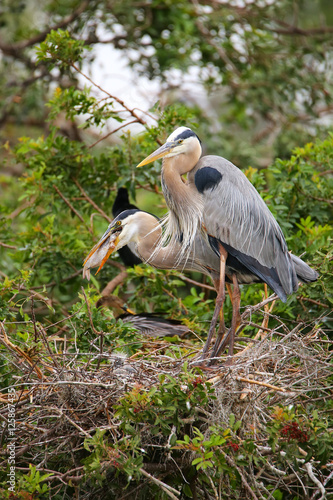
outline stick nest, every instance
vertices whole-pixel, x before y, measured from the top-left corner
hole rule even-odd
[[[168,341],[162,339],[146,340],[140,351],[130,358],[118,351],[97,353],[94,349],[87,353],[81,353],[72,347],[57,353],[51,348],[52,341],[41,334],[43,348],[36,353],[24,351],[24,345],[12,344],[2,324],[0,340],[5,348],[2,353],[15,371],[16,465],[20,470],[28,472],[28,463],[36,465],[38,469],[51,474],[47,481],[54,493],[66,484],[74,487],[87,479],[80,457],[84,456],[83,440],[93,436],[97,428],[107,431],[109,442],[115,444],[122,434],[119,430],[120,422],[114,407],[130,392],[139,389],[143,393],[161,385],[161,374],[178,378],[186,360],[190,369],[195,349],[188,350],[189,340],[184,340],[178,345],[188,354],[176,359],[167,354]],[[214,396],[207,405],[193,408],[193,417],[183,421],[186,434],[193,435],[192,425],[198,426],[208,440],[213,425],[227,428],[232,414],[243,423],[234,437],[240,443],[250,437],[255,443],[255,454],[266,457],[266,465],[259,471],[253,466],[238,466],[232,452],[225,454],[227,463],[239,471],[243,488],[243,498],[269,498],[265,484],[282,485],[290,492],[303,487],[312,498],[323,498],[329,491],[329,479],[332,475],[332,464],[326,464],[328,471],[325,477],[318,462],[298,459],[297,470],[284,471],[278,464],[277,454],[283,455],[282,448],[273,450],[267,439],[266,427],[276,416],[273,409],[308,405],[319,398],[323,401],[332,399],[332,389],[327,382],[331,372],[331,356],[328,342],[317,327],[306,332],[282,331],[268,331],[245,346],[238,338],[234,360],[230,366],[226,366],[224,357],[214,366],[203,369],[199,376],[214,388]],[[161,454],[156,462],[144,462],[141,470],[143,483],[151,482],[160,487],[168,497],[178,498],[177,490],[168,486],[165,477],[189,466],[196,453],[185,450],[177,463],[166,456],[170,449],[170,437],[153,434],[152,427],[142,422],[141,443],[144,448],[156,447],[164,451],[164,463]],[[73,459],[73,469],[64,471],[48,465],[69,456]],[[8,388],[1,392],[1,415],[4,422],[8,422]],[[213,496],[199,487],[196,492],[199,498],[226,498],[215,489]],[[228,478],[222,476],[224,493],[236,498]],[[111,494],[98,489],[100,498],[113,498]],[[1,451],[4,466],[7,456],[7,449]],[[6,440],[7,427],[4,423],[2,441]],[[126,493],[122,498],[133,498]],[[91,496],[97,492],[91,487]],[[87,493],[83,498],[91,498]]]

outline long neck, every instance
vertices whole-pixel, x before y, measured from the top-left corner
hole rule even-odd
[[[161,226],[158,221],[147,220],[146,224],[141,226],[136,245],[136,250],[142,260],[154,267],[164,269],[172,269],[177,267],[177,256],[180,250],[180,245],[176,243],[170,247],[161,247],[162,231]]]
[[[204,239],[197,234],[194,242],[184,255],[183,246],[179,241],[175,240],[171,242],[166,246],[161,245],[162,234],[161,223],[149,214],[141,215],[141,221],[133,243],[135,247],[135,253],[144,261],[155,268],[167,269],[195,270],[211,276],[219,272],[219,263],[218,259]]]
[[[162,170],[162,188],[165,199],[170,211],[167,217],[165,225],[166,229],[163,239],[163,243],[176,240],[182,243],[182,253],[185,254],[192,245],[197,231],[201,225],[203,212],[203,202],[202,197],[196,189],[184,181],[181,175],[190,171],[195,165],[198,158],[196,154],[192,159],[186,155],[178,155],[174,157],[164,159]]]

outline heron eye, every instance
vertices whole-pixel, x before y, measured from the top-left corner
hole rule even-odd
[[[117,221],[116,225],[119,226],[121,225],[121,221]]]
[[[183,141],[183,139],[179,139],[178,142],[178,144],[181,144]]]

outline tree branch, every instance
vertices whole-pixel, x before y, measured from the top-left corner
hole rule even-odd
[[[10,56],[17,57],[24,49],[32,46],[43,41],[49,33],[53,30],[57,30],[66,27],[82,14],[89,5],[89,1],[86,0],[81,3],[79,7],[75,10],[68,16],[64,18],[58,23],[50,27],[31,38],[14,44],[5,44],[0,41],[0,50],[5,54]]]
[[[58,188],[57,186],[53,185],[53,187],[58,194],[68,206],[73,213],[78,217],[80,221],[84,224],[91,234],[93,234],[93,232],[91,228],[87,225],[82,217],[73,206],[70,202],[61,192]]]

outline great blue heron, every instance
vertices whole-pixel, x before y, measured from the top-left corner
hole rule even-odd
[[[241,170],[224,158],[217,156],[201,156],[202,152],[200,138],[188,127],[179,127],[171,134],[165,143],[141,162],[138,167],[142,166],[162,158],[162,189],[169,211],[165,224],[165,234],[161,244],[173,245],[177,242],[183,244],[180,257],[185,260],[199,232],[204,238],[220,259],[220,284],[214,314],[203,353],[208,351],[219,314],[223,307],[225,296],[225,276],[233,283],[233,311],[228,355],[233,356],[234,336],[240,308],[239,275],[255,277],[270,286],[284,303],[288,296],[298,289],[297,271],[294,259],[288,251],[287,245],[281,229],[260,195]],[[315,281],[319,275],[301,260],[297,259],[297,265],[306,269],[307,281]],[[182,176],[187,174],[186,181]]]
[[[190,248],[187,256],[179,257],[183,244],[176,240],[171,244],[165,247],[160,246],[162,231],[160,222],[155,216],[137,209],[125,210],[113,220],[99,241],[89,253],[84,262],[84,276],[89,279],[90,269],[99,266],[98,272],[102,267],[110,255],[126,245],[128,245],[131,251],[142,260],[155,267],[163,269],[174,269],[199,271],[210,276],[217,290],[219,289],[220,273],[220,259],[200,232],[195,235],[194,242]],[[247,284],[263,281],[260,277],[244,267],[233,270],[227,260],[227,275],[226,279],[230,281],[229,276],[233,271],[236,275],[239,284]],[[316,278],[316,273],[304,262],[298,257],[290,255],[299,281],[309,282]]]

